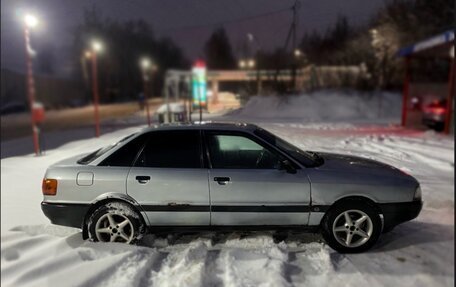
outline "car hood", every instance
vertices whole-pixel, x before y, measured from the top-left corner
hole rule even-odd
[[[352,173],[362,173],[366,174],[402,177],[413,179],[413,177],[398,169],[390,165],[370,159],[365,158],[356,156],[339,154],[331,153],[321,153],[317,153],[324,159],[324,163],[317,168],[320,170],[327,170],[342,171]]]

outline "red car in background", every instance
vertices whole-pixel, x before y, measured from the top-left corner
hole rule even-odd
[[[423,124],[437,131],[443,131],[445,123],[445,118],[447,106],[447,99],[441,99],[433,101],[425,106],[424,105],[423,112]]]

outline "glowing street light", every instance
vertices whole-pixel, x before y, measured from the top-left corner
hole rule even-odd
[[[103,46],[101,42],[97,40],[93,40],[91,44],[93,51],[97,52],[101,52],[103,48]]]
[[[294,55],[298,58],[302,55],[302,53],[299,49],[295,49],[294,51]]]
[[[151,62],[149,58],[142,58],[140,62],[141,68],[144,70],[146,70],[150,68],[151,64]]]
[[[92,57],[92,52],[88,50],[87,49],[84,53],[84,55],[87,59],[91,59]]]
[[[251,60],[248,60],[248,67],[250,68],[254,68],[255,66],[255,61],[253,59],[249,59]]]
[[[31,28],[35,28],[38,24],[38,20],[35,16],[30,14],[26,14],[24,18],[24,21],[27,27]]]

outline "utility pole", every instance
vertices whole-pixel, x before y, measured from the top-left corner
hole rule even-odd
[[[290,40],[291,37],[292,39],[292,55],[296,49],[296,30],[298,18],[297,12],[300,6],[300,0],[296,0],[291,8],[293,15],[292,22],[288,31],[287,37],[285,41],[284,49],[283,49],[285,53],[287,52],[288,44]],[[295,87],[296,85],[296,61],[293,56],[292,65],[292,83]],[[275,77],[276,88],[278,87],[278,83],[279,67],[277,66]]]
[[[297,48],[296,39],[296,29],[298,21],[298,17],[297,12],[300,6],[300,4],[299,0],[295,0],[295,2],[292,8],[293,12],[292,31],[292,48],[293,54],[295,52]],[[296,78],[297,60],[294,56],[293,58],[292,71],[292,90],[296,90]]]

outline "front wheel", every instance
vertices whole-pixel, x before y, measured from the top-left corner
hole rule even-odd
[[[322,233],[325,240],[330,247],[341,253],[356,253],[365,251],[371,248],[379,238],[381,231],[381,220],[379,215],[371,204],[367,202],[355,200],[347,200],[330,209],[323,220],[322,225]]]
[[[141,220],[139,215],[132,207],[127,204],[119,202],[110,202],[97,208],[92,214],[89,219],[88,226],[89,236],[92,241],[99,242],[115,242],[132,244],[141,238],[144,232],[144,225]]]

